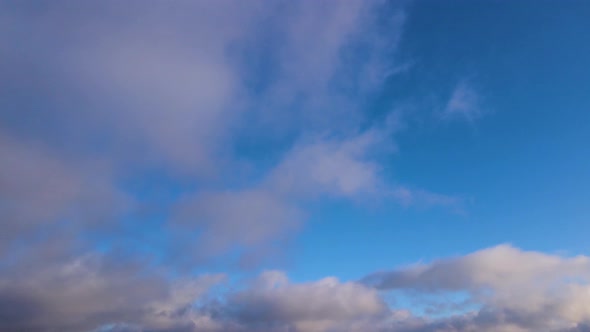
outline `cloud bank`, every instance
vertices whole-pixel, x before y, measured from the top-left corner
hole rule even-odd
[[[509,245],[500,245],[466,255],[371,274],[359,281],[341,281],[334,277],[308,282],[292,282],[282,271],[267,271],[237,287],[228,287],[227,278],[222,275],[203,275],[191,278],[171,278],[161,273],[144,274],[146,267],[139,262],[119,260],[94,254],[75,259],[64,264],[47,267],[39,274],[20,279],[3,277],[0,281],[2,328],[7,331],[236,331],[398,331],[587,331],[590,323],[590,256],[567,257],[522,250]],[[419,303],[405,307],[391,301],[391,292],[407,292],[432,308],[429,314],[417,310]],[[459,292],[467,294],[450,307],[448,294]]]

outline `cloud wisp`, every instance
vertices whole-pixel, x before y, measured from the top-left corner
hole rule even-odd
[[[478,93],[468,81],[464,80],[456,85],[441,115],[442,118],[446,120],[460,119],[472,124],[482,116],[484,115],[484,112],[480,94]]]

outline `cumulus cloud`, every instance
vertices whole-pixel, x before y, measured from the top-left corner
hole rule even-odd
[[[542,331],[555,332],[588,331],[590,312],[587,305],[590,300],[590,260],[587,256],[567,257],[523,250],[507,245],[501,245],[469,254],[371,274],[359,282],[341,281],[334,277],[305,282],[293,282],[282,271],[266,271],[244,283],[226,287],[227,277],[220,275],[204,275],[192,277],[172,277],[168,272],[143,261],[92,253],[58,264],[50,264],[26,278],[15,278],[5,275],[0,280],[0,328],[7,331],[134,331],[222,331],[251,332],[266,331],[333,332],[380,331],[384,332],[469,331]],[[432,316],[416,310],[414,305],[406,307],[396,300],[401,291],[418,298],[450,299],[443,294],[463,291],[469,298],[441,316]]]
[[[180,278],[173,281],[161,271],[152,269],[145,262],[113,256],[108,256],[95,253],[89,253],[60,263],[41,266],[33,272],[20,277],[18,273],[4,274],[0,279],[0,328],[4,331],[88,331],[106,324],[138,324],[151,328],[170,329],[176,326],[187,326],[192,324],[188,316],[194,301],[223,277],[216,275],[207,275],[194,278]]]
[[[315,281],[300,283],[292,283],[282,271],[266,271],[250,282],[247,288],[229,293],[222,302],[211,303],[201,308],[201,314],[215,319],[218,326],[210,331],[272,331],[318,332],[339,331],[383,331],[392,326],[397,326],[403,322],[404,326],[413,326],[414,317],[406,310],[390,310],[385,302],[375,290],[355,282],[343,282],[334,277],[328,277]]]
[[[521,250],[509,245],[500,245],[461,257],[451,258],[392,271],[379,272],[366,277],[363,282],[382,290],[399,290],[430,294],[436,294],[458,292],[467,292],[471,305],[480,306],[478,310],[465,314],[460,314],[443,321],[436,323],[440,331],[500,330],[513,331],[535,331],[540,330],[559,331],[586,325],[590,318],[590,311],[587,305],[590,300],[590,258],[585,256],[565,257]]]
[[[287,330],[316,332],[333,330],[360,319],[365,319],[382,315],[388,311],[385,303],[381,300],[376,291],[359,284],[348,282],[342,283],[338,279],[331,277],[313,282],[298,284],[291,284],[284,273],[275,271],[269,271],[260,275],[251,288],[231,294],[227,299],[226,310],[231,319],[250,330],[257,330],[280,331]]]

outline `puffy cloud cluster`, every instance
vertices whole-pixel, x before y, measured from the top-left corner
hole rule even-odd
[[[437,331],[565,331],[576,328],[583,329],[590,321],[590,258],[586,256],[565,257],[521,250],[508,245],[501,245],[461,257],[445,259],[428,264],[421,264],[402,269],[375,273],[366,277],[363,282],[382,290],[401,290],[416,294],[442,295],[446,293],[463,292],[468,294],[468,302],[462,301],[464,314],[454,315],[449,318],[433,323]],[[470,310],[472,306],[480,307],[476,310]],[[449,301],[448,297],[440,297],[445,301]]]
[[[508,245],[501,245],[463,256],[447,258],[428,263],[371,274],[359,282],[344,282],[332,277],[310,282],[291,282],[283,271],[267,271],[244,283],[231,286],[223,275],[173,278],[162,270],[153,270],[143,262],[115,259],[104,255],[90,254],[61,265],[47,265],[35,274],[20,279],[7,276],[0,279],[0,326],[3,331],[209,331],[259,332],[263,331],[326,332],[366,331],[399,332],[537,331],[559,332],[590,331],[590,258],[586,256],[566,257],[522,250]],[[403,292],[414,298],[415,304],[403,306],[397,299]],[[418,311],[419,301],[433,308],[445,308],[440,313]],[[445,295],[462,291],[467,296],[453,304],[453,298]]]
[[[348,324],[354,324],[360,321],[382,316],[387,313],[388,309],[375,290],[366,287],[360,284],[349,282],[342,283],[338,279],[330,277],[314,282],[295,284],[290,283],[283,272],[270,271],[261,274],[248,289],[229,295],[221,311],[225,317],[230,319],[237,326],[247,331],[253,330],[282,331],[286,330],[315,332],[344,329]]]
[[[171,278],[162,271],[155,270],[137,259],[103,255],[96,253],[90,253],[76,258],[43,264],[39,261],[32,272],[19,266],[4,274],[0,278],[0,330],[5,331],[89,331],[102,326],[121,322],[130,325],[135,325],[157,329],[171,329],[180,326],[191,326],[190,318],[183,314],[202,295],[213,285],[224,278],[220,275],[206,275],[193,278]]]

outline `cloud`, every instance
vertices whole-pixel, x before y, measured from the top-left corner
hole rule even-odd
[[[206,303],[197,310],[202,317],[208,317],[209,331],[245,331],[348,332],[360,331],[407,332],[440,331],[444,332],[493,331],[520,332],[545,331],[551,332],[586,331],[590,320],[590,312],[587,306],[590,294],[590,258],[585,256],[567,257],[522,250],[508,245],[501,245],[462,256],[441,259],[427,264],[422,264],[371,274],[359,282],[342,282],[332,276],[312,282],[291,283],[285,273],[278,271],[264,272],[241,288],[227,292],[222,299]],[[415,306],[405,307],[395,299],[400,295],[399,290],[414,298],[444,301],[451,310],[440,316],[417,312]],[[444,295],[465,291],[469,298],[453,308],[446,303],[454,298]]]
[[[53,151],[41,142],[23,142],[7,136],[0,132],[0,149],[3,161],[0,170],[0,212],[3,221],[0,254],[5,254],[9,247],[18,243],[39,232],[47,232],[50,226],[75,221],[80,218],[84,219],[84,224],[78,226],[94,230],[107,228],[116,223],[118,217],[131,208],[134,200],[113,184],[113,173],[109,163],[102,160],[92,159],[68,158]]]
[[[289,201],[269,191],[261,189],[251,189],[253,190],[213,192],[200,193],[186,198],[176,206],[174,224],[184,232],[197,232],[198,236],[191,237],[190,241],[198,243],[197,251],[199,256],[206,258],[217,256],[231,249],[251,249],[278,241],[298,229],[304,213],[295,205]]]
[[[402,186],[397,186],[387,194],[404,206],[412,206],[412,205],[429,207],[436,206],[451,208],[454,212],[462,214],[466,212],[463,210],[464,203],[464,199],[461,197],[435,193],[420,189],[410,188]]]
[[[198,233],[200,241],[196,252],[205,256],[217,255],[231,248],[250,249],[279,242],[299,229],[306,217],[303,207],[310,202],[317,202],[326,197],[361,202],[378,201],[393,201],[408,206],[442,206],[461,211],[462,202],[460,198],[397,186],[388,185],[377,156],[395,151],[396,147],[391,138],[398,126],[392,119],[387,119],[384,123],[360,132],[342,136],[316,136],[302,139],[294,144],[254,187],[221,191],[201,191],[187,196],[174,207],[174,224],[190,234]]]
[[[114,324],[118,323],[135,324],[164,329],[179,326],[190,325],[191,321],[182,314],[189,312],[193,302],[206,292],[211,286],[221,281],[222,276],[206,275],[190,279],[178,279],[173,281],[161,271],[152,269],[144,262],[93,253],[89,253],[61,263],[40,267],[33,273],[17,278],[4,275],[0,278],[0,328],[4,331],[88,331],[106,324]]]
[[[52,265],[25,279],[0,279],[0,328],[4,331],[49,331],[57,329],[61,331],[282,331],[289,329],[296,331],[329,331],[345,324],[356,323],[386,314],[388,309],[375,290],[356,283],[340,281],[332,277],[312,282],[299,284],[291,283],[283,272],[275,271],[265,272],[248,283],[245,289],[226,292],[221,298],[211,289],[225,279],[223,275],[204,275],[192,278],[176,278],[172,281],[163,271],[154,269],[144,262],[122,261],[112,256],[88,254],[60,265]]]
[[[368,199],[368,197],[382,197],[386,188],[381,188],[382,181],[378,164],[372,158],[373,150],[381,149],[386,141],[384,136],[375,130],[371,130],[351,137],[335,139],[316,139],[303,143],[298,143],[288,151],[255,187],[221,191],[202,191],[188,195],[174,207],[174,224],[184,231],[197,232],[200,240],[196,250],[200,255],[212,257],[233,248],[244,250],[264,247],[281,241],[299,229],[305,219],[306,214],[302,207],[309,202],[314,202],[324,197],[337,197],[347,199]]]
[[[330,195],[346,197],[353,197],[365,194],[374,194],[381,184],[378,174],[380,168],[378,164],[370,159],[368,155],[376,143],[374,133],[369,132],[348,139],[340,140],[321,140],[305,145],[296,146],[287,155],[283,161],[274,169],[270,179],[271,183],[278,191],[296,195],[310,196],[321,195]]]
[[[61,331],[209,331],[257,332],[262,331],[332,332],[378,331],[382,332],[471,331],[538,331],[559,332],[588,331],[590,313],[587,304],[590,299],[590,258],[585,256],[567,257],[523,250],[507,245],[501,245],[462,256],[441,259],[433,262],[370,274],[360,282],[341,281],[334,277],[327,277],[315,281],[293,282],[282,271],[266,271],[254,278],[231,287],[220,287],[228,278],[222,275],[205,275],[189,277],[172,277],[168,272],[145,261],[117,258],[113,255],[89,253],[59,264],[49,264],[26,278],[14,278],[5,275],[0,280],[0,329],[8,331],[49,331],[57,329]],[[444,294],[463,291],[469,296],[466,306],[459,305],[441,317],[415,311],[416,307],[405,307],[396,300],[402,290],[417,299],[424,298],[450,300]]]
[[[261,70],[268,78],[257,85],[256,100],[253,100],[253,113],[275,137],[291,134],[307,134],[320,131],[339,132],[355,129],[363,118],[362,110],[365,96],[379,91],[381,84],[390,72],[391,60],[395,55],[404,20],[403,10],[399,7],[389,17],[381,16],[378,10],[382,7],[378,2],[352,1],[336,5],[328,1],[302,2],[292,2],[278,10],[284,22],[268,28],[279,33],[261,33],[249,43],[247,49],[254,57],[267,58],[259,51],[268,49],[269,45],[280,45],[271,55],[271,62],[255,67],[260,75]],[[270,21],[275,23],[276,18]]]
[[[442,113],[442,118],[451,120],[459,118],[468,122],[472,123],[483,115],[484,113],[481,102],[481,98],[472,85],[465,81],[460,81],[455,88],[452,93],[450,98],[447,103],[445,108]]]
[[[468,331],[472,329],[483,330],[534,331],[541,329],[549,331],[559,331],[585,324],[590,320],[590,311],[586,304],[590,299],[590,258],[585,256],[565,257],[521,250],[508,245],[501,245],[461,257],[451,258],[391,271],[379,272],[366,277],[363,282],[382,290],[399,290],[416,292],[424,294],[435,294],[459,292],[468,292],[471,303],[482,308],[469,314],[460,314],[437,323],[440,331]]]
[[[335,278],[331,277],[312,282],[297,284],[290,283],[285,274],[278,271],[268,271],[263,273],[254,281],[248,289],[229,294],[219,314],[239,331],[307,331],[311,332],[328,331],[337,331],[349,324],[387,314],[388,310],[385,304],[374,290],[353,282],[341,282]]]

